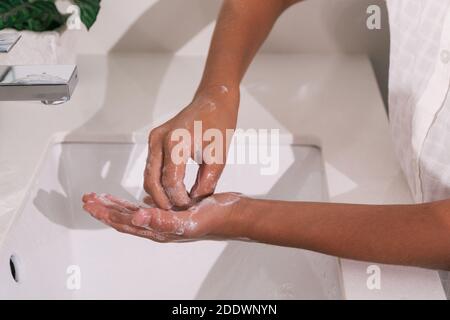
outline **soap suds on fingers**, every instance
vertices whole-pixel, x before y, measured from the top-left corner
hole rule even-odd
[[[94,194],[86,195],[82,198],[85,203],[84,208],[93,216],[104,223],[109,225],[117,230],[136,235],[146,237],[159,242],[171,242],[188,241],[198,239],[208,235],[208,230],[212,227],[219,221],[216,217],[221,217],[221,214],[228,212],[226,207],[231,207],[241,199],[242,195],[235,193],[221,194],[206,198],[189,208],[181,211],[169,210],[165,210],[154,207],[143,207],[139,204],[135,204],[123,199],[120,199],[113,196],[104,194],[98,195]],[[123,215],[127,215],[127,220],[119,217]]]
[[[141,204],[139,204],[137,205],[125,199],[118,198],[109,194],[107,194],[103,196],[105,197],[105,198],[111,201],[121,205],[130,210],[134,210],[132,211],[138,210]]]

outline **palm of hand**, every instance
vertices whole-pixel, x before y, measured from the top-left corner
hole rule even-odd
[[[121,232],[145,238],[159,242],[174,242],[189,241],[215,237],[220,234],[220,229],[227,223],[240,196],[233,193],[228,193],[218,194],[205,199],[187,210],[177,211],[159,209],[151,204],[148,206],[135,204],[115,197],[110,195],[98,195],[94,193],[83,195],[83,200],[84,204],[83,208],[95,218]]]

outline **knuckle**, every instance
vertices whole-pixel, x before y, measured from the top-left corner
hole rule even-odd
[[[157,129],[154,129],[150,131],[148,138],[148,141],[151,145],[152,143],[155,139],[157,131],[155,130]]]
[[[161,131],[160,127],[158,127],[156,128],[151,130],[149,134],[148,141],[150,145],[151,146],[156,144],[160,139],[161,135]]]

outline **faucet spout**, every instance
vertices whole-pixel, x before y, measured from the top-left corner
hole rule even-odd
[[[63,103],[69,101],[78,82],[78,71],[76,65],[34,65],[12,66],[0,66],[0,101],[21,101],[36,100],[48,105],[58,105]],[[0,33],[0,53],[8,53],[21,37],[19,33]]]
[[[69,101],[73,93],[78,82],[78,71],[76,65],[25,65],[23,66],[0,66],[0,101],[40,101],[47,105],[57,105]]]

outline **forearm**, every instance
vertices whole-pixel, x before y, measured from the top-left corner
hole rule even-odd
[[[417,266],[440,269],[450,269],[450,229],[448,205],[442,206],[443,202],[419,205],[391,205],[381,206],[319,203],[268,201],[245,199],[239,206],[234,214],[238,225],[236,237],[243,237],[260,242],[306,249],[346,258],[382,263]]]
[[[253,58],[260,47],[268,35],[277,19],[288,6],[300,0],[225,0],[218,18],[216,26],[211,43],[207,60],[202,79],[198,91],[211,86],[224,85],[232,89],[237,88]]]

